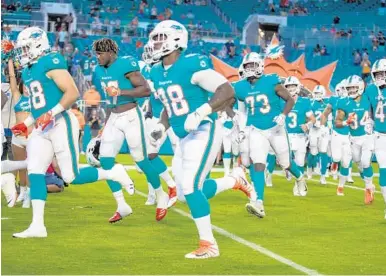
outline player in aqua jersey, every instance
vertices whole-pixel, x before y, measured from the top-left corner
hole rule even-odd
[[[373,174],[373,170],[371,164],[372,155],[374,150],[374,137],[372,133],[372,121],[370,117],[371,110],[370,101],[366,96],[362,96],[365,86],[364,82],[359,76],[353,75],[347,79],[346,89],[348,93],[348,102],[341,102],[338,107],[335,123],[338,128],[346,126],[349,126],[351,144],[351,148],[353,161],[357,163],[361,175],[365,182],[365,204],[371,204],[374,198],[374,193],[375,187],[372,182]]]
[[[78,145],[79,131],[79,124],[74,114],[68,110],[79,97],[79,92],[71,76],[67,70],[67,66],[62,55],[51,51],[47,35],[42,29],[35,27],[29,27],[20,32],[17,39],[16,58],[23,68],[22,77],[26,93],[30,96],[31,106],[31,115],[22,122],[14,126],[12,130],[15,135],[28,135],[28,127],[35,124],[35,128],[30,135],[27,146],[28,165],[27,170],[30,183],[30,191],[33,214],[32,222],[29,228],[23,232],[12,235],[19,238],[46,237],[47,233],[44,223],[44,211],[47,194],[45,179],[45,174],[55,155],[63,179],[66,183],[81,184],[107,179],[117,181],[134,194],[134,189],[126,172],[122,165],[116,165],[109,170],[99,169],[92,167],[78,168],[79,149]]]
[[[321,124],[322,132],[326,132],[325,125],[330,114],[332,114],[333,118],[333,123],[330,148],[331,146],[331,155],[333,163],[339,164],[339,184],[337,190],[337,196],[343,196],[344,194],[343,189],[344,185],[348,178],[349,174],[349,170],[351,163],[352,156],[349,135],[349,126],[337,127],[335,122],[338,106],[347,104],[348,100],[346,87],[347,79],[339,91],[340,94],[330,97],[329,102],[322,115],[321,120]]]
[[[310,145],[310,151],[307,158],[307,173],[309,180],[312,176],[313,170],[316,166],[318,162],[318,153],[320,157],[321,170],[321,174],[320,183],[326,185],[326,178],[328,162],[328,156],[327,154],[330,141],[330,132],[328,128],[321,127],[321,116],[327,106],[328,102],[328,98],[326,98],[326,92],[325,88],[321,85],[316,85],[313,91],[313,99],[311,103],[312,110],[315,116],[316,121],[313,127],[310,131],[309,135]]]
[[[372,109],[372,117],[374,121],[375,143],[375,153],[379,167],[379,172],[380,176],[379,180],[383,197],[386,205],[386,116],[385,118],[386,112],[386,59],[380,59],[375,62],[372,67],[371,73],[372,77],[374,83],[368,86],[365,91],[365,96],[367,96],[370,101]],[[385,220],[386,218],[386,208],[385,210]]]
[[[187,202],[193,218],[199,233],[200,242],[197,250],[185,255],[186,258],[202,259],[215,257],[219,256],[219,249],[212,232],[210,210],[208,199],[227,189],[239,189],[249,196],[253,189],[246,179],[242,169],[234,170],[230,176],[220,179],[206,179],[213,165],[221,146],[222,134],[221,124],[214,112],[222,110],[233,102],[234,92],[231,86],[224,77],[212,69],[211,61],[208,57],[195,54],[186,55],[182,52],[187,48],[188,40],[188,33],[183,25],[173,20],[166,20],[159,23],[149,35],[149,51],[154,62],[158,62],[151,67],[150,79],[154,85],[155,90],[164,107],[159,123],[155,126],[151,134],[154,143],[163,136],[168,128],[172,127],[179,140],[173,159],[173,172],[177,185],[177,194],[179,199]],[[214,95],[209,100],[210,94]]]
[[[149,143],[148,148],[148,156],[152,164],[162,179],[167,183],[168,187],[168,196],[169,194],[168,208],[176,204],[178,198],[177,197],[176,185],[174,180],[171,176],[165,163],[158,155],[158,153],[162,145],[165,141],[168,136],[171,142],[174,152],[177,142],[177,138],[173,131],[170,127],[167,132],[162,138],[158,140],[156,144]],[[158,122],[163,108],[162,102],[158,98],[154,89],[154,85],[150,80],[150,73],[152,61],[147,64],[144,63],[141,71],[144,77],[148,82],[151,89],[151,94],[147,101],[147,109],[145,115],[145,123],[147,132],[147,135],[151,134],[149,133]],[[155,191],[149,182],[148,184],[149,192],[145,205],[152,205],[156,204],[156,196]]]
[[[304,173],[304,166],[307,149],[307,139],[306,134],[312,129],[315,122],[315,118],[314,114],[312,110],[310,99],[305,97],[300,97],[299,95],[301,88],[301,84],[299,80],[295,77],[290,76],[284,81],[284,86],[294,99],[295,104],[286,119],[286,125],[289,137],[291,149],[294,155],[294,159],[296,164],[301,172]]]
[[[91,53],[86,54],[88,55],[83,55],[81,59],[80,64],[82,71],[86,81],[90,86],[92,79],[92,72],[91,65],[92,57]]]
[[[108,38],[104,38],[94,42],[93,49],[96,54],[99,64],[95,69],[95,74],[105,92],[108,106],[112,111],[106,123],[101,136],[100,155],[100,160],[102,168],[110,168],[114,165],[116,156],[121,148],[124,141],[126,140],[132,157],[138,166],[144,173],[148,182],[152,185],[156,192],[157,197],[156,220],[161,220],[166,216],[169,197],[163,190],[158,173],[148,158],[147,149],[147,138],[143,114],[137,104],[137,98],[146,97],[150,96],[150,88],[147,82],[139,71],[138,61],[130,56],[118,57],[118,47],[115,41]],[[110,187],[118,204],[118,209],[109,222],[115,222],[132,213],[131,208],[125,202],[120,186],[112,181],[107,181]]]
[[[264,172],[268,153],[271,146],[274,151],[279,163],[283,169],[288,169],[296,178],[294,194],[298,195],[305,196],[307,192],[307,187],[303,175],[290,157],[290,151],[285,124],[286,117],[291,110],[294,104],[294,100],[288,92],[281,84],[279,77],[275,74],[269,75],[264,75],[264,60],[259,54],[254,52],[246,55],[243,60],[244,73],[245,79],[238,81],[234,85],[236,96],[240,101],[239,106],[243,102],[248,110],[247,115],[247,120],[248,132],[246,136],[242,131],[242,136],[249,140],[249,156],[253,162],[250,168],[251,177],[257,193],[257,197],[252,199],[246,206],[248,212],[259,217],[264,217],[265,213],[263,203],[264,195],[265,179]],[[281,103],[282,99],[286,102],[283,110]]]

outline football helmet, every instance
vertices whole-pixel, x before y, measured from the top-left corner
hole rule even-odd
[[[91,140],[87,146],[86,155],[87,163],[92,166],[95,167],[100,167],[100,162],[99,158],[100,148],[101,139],[97,137],[92,139]]]
[[[336,96],[342,97],[346,97],[348,96],[346,88],[347,84],[347,79],[343,79],[340,83],[337,84],[335,88],[335,92]]]
[[[39,56],[46,52],[50,51],[50,47],[48,38],[47,33],[43,30],[37,27],[29,27],[20,32],[17,38],[15,50],[15,58],[19,63],[21,67],[25,67],[32,63],[36,61]]]
[[[313,98],[318,101],[322,101],[325,98],[326,94],[326,89],[321,85],[317,85],[313,90]]]
[[[255,52],[252,52],[245,55],[242,62],[242,66],[244,74],[243,73],[244,78],[254,77],[259,78],[263,75],[264,69],[264,60],[261,55]]]
[[[347,91],[348,97],[352,98],[354,99],[363,94],[364,90],[364,82],[361,77],[360,77],[356,75],[352,75],[347,79],[347,83],[345,85],[345,90]]]
[[[244,79],[244,69],[242,64],[241,64],[238,69],[238,72],[240,79]]]
[[[288,91],[291,95],[293,97],[299,94],[301,89],[301,84],[297,77],[289,76],[291,77],[286,78],[284,82],[284,86]]]
[[[149,40],[147,44],[148,46],[146,50],[148,53],[145,55],[150,55],[153,62],[157,62],[174,51],[180,49],[185,50],[188,46],[188,33],[185,27],[180,23],[176,21],[172,20],[165,20],[157,24],[153,30],[149,35]],[[148,60],[144,58],[145,61]]]
[[[373,65],[371,71],[371,75],[375,85],[379,87],[382,86],[386,85],[386,59],[378,59]]]
[[[151,49],[150,45],[148,44],[150,43],[146,43],[144,46],[144,50],[142,54],[142,58],[145,63],[149,65],[153,64],[154,62],[152,58]]]

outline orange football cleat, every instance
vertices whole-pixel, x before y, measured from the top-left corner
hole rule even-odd
[[[338,187],[337,190],[337,195],[340,196],[344,196],[344,188],[342,187]]]
[[[119,212],[115,212],[113,216],[109,219],[109,223],[114,223],[119,221],[123,219],[123,218],[120,214]]]
[[[167,212],[167,208],[156,208],[156,220],[159,221],[160,221],[166,216]]]
[[[367,205],[371,204],[374,200],[374,193],[372,189],[365,189],[365,204]]]
[[[192,252],[185,255],[185,258],[194,259],[202,259],[218,257],[220,255],[219,250],[217,243],[212,243],[208,241],[202,240],[200,240],[199,244],[199,248]]]

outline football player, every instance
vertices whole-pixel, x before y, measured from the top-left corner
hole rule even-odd
[[[361,175],[365,182],[365,204],[370,204],[374,199],[374,192],[375,188],[372,182],[373,174],[373,170],[371,164],[371,160],[374,148],[374,138],[372,134],[372,121],[370,117],[371,108],[369,98],[362,96],[365,85],[361,77],[354,75],[347,78],[346,89],[348,96],[348,102],[338,105],[335,123],[338,128],[349,126],[350,134],[351,148],[353,161],[357,163]]]
[[[124,141],[126,140],[132,157],[138,166],[143,172],[147,179],[154,189],[157,197],[156,220],[161,220],[166,216],[169,197],[163,190],[160,181],[159,174],[150,161],[148,157],[147,148],[148,138],[146,134],[143,114],[137,104],[136,98],[149,97],[151,92],[148,84],[140,72],[138,61],[130,56],[118,57],[118,46],[115,41],[109,38],[103,38],[93,42],[93,50],[96,54],[99,64],[95,69],[95,79],[99,80],[101,85],[104,90],[111,112],[101,135],[100,158],[101,167],[105,169],[109,169],[113,167],[115,162],[115,158],[121,148]],[[125,201],[119,184],[112,181],[107,181],[110,187],[118,204],[118,208],[113,217],[109,218],[111,223],[121,220],[124,217],[130,215],[132,211]]]
[[[385,118],[386,110],[385,108],[386,104],[386,59],[379,59],[372,65],[371,75],[374,83],[370,85],[366,88],[365,94],[369,99],[371,104],[372,110],[372,116],[374,121],[375,141],[375,153],[379,167],[381,192],[383,196],[386,205],[386,116]],[[385,210],[385,220],[386,218],[386,208]]]
[[[300,171],[304,174],[304,165],[307,149],[307,138],[306,136],[312,128],[316,120],[312,110],[311,103],[309,98],[299,96],[301,88],[301,84],[299,80],[295,77],[291,76],[286,79],[284,83],[284,86],[291,95],[295,102],[295,104],[292,109],[289,113],[286,119],[286,125],[289,136],[290,146],[291,144],[291,149],[294,155],[294,160]]]
[[[12,236],[19,238],[48,237],[44,221],[44,212],[47,195],[45,176],[47,169],[55,156],[63,178],[66,183],[83,184],[106,179],[117,181],[122,185],[133,195],[134,189],[131,181],[122,165],[115,165],[110,170],[106,170],[92,167],[78,169],[79,148],[78,144],[79,132],[79,124],[75,116],[68,110],[79,97],[79,92],[69,72],[65,60],[59,53],[51,52],[48,38],[46,32],[37,27],[29,27],[20,32],[17,39],[16,52],[15,57],[23,68],[22,78],[26,91],[30,98],[31,104],[31,114],[22,122],[15,125],[12,130],[15,135],[28,135],[28,126],[35,125],[27,144],[28,165],[27,169],[30,182],[30,192],[33,211],[32,222],[28,229],[20,233],[16,233]]]
[[[215,257],[219,256],[219,249],[212,232],[210,210],[208,199],[227,189],[238,189],[249,195],[253,190],[252,186],[248,183],[242,169],[232,171],[231,176],[220,179],[206,179],[213,165],[221,146],[222,136],[221,120],[217,120],[217,111],[223,110],[234,102],[234,90],[224,77],[212,69],[211,61],[208,57],[195,54],[186,55],[183,53],[188,44],[188,33],[185,27],[178,22],[171,20],[166,20],[159,23],[149,35],[149,47],[152,58],[157,63],[151,67],[150,77],[158,96],[162,101],[164,108],[159,122],[152,131],[151,136],[154,142],[161,138],[169,127],[172,127],[179,140],[173,159],[173,172],[177,185],[177,194],[180,200],[187,202],[198,231],[200,240],[198,249],[185,255],[186,258],[202,259]]]
[[[281,84],[279,77],[275,74],[269,75],[264,75],[264,59],[257,53],[253,52],[246,55],[243,60],[242,64],[244,68],[244,79],[234,83],[234,85],[237,99],[243,102],[248,110],[247,121],[246,125],[249,127],[248,135],[243,135],[248,142],[249,148],[249,156],[252,161],[250,168],[250,173],[258,198],[254,198],[246,205],[247,211],[261,218],[265,216],[263,203],[264,197],[265,177],[264,173],[270,146],[274,150],[278,162],[284,169],[288,169],[296,178],[294,190],[295,195],[305,196],[307,192],[307,187],[303,175],[290,156],[289,144],[285,127],[286,117],[293,107],[295,101],[288,92]],[[282,99],[286,102],[283,110],[281,103]]]
[[[312,110],[315,116],[316,121],[313,127],[310,131],[309,135],[310,143],[310,151],[307,160],[307,174],[310,179],[312,176],[312,172],[315,167],[318,160],[318,153],[320,157],[321,171],[320,184],[326,184],[326,178],[328,162],[328,157],[327,153],[330,140],[330,133],[328,128],[321,127],[321,116],[326,107],[328,103],[328,99],[326,97],[326,91],[323,85],[317,85],[313,91],[313,99],[311,103]]]
[[[352,157],[351,153],[351,149],[349,137],[349,127],[346,125],[338,128],[335,121],[338,108],[338,106],[348,104],[348,101],[346,87],[347,86],[343,85],[340,90],[336,90],[338,94],[330,97],[329,102],[326,107],[322,114],[321,121],[321,132],[324,133],[328,131],[327,127],[325,125],[330,114],[332,114],[333,118],[333,123],[330,146],[331,146],[331,155],[333,163],[339,164],[339,182],[337,190],[337,196],[344,196],[344,186],[347,179],[349,175],[349,170],[351,162]]]
[[[175,181],[171,176],[165,163],[158,155],[160,149],[166,140],[167,137],[169,137],[174,153],[178,141],[176,136],[170,127],[165,135],[154,144],[149,142],[148,149],[148,157],[154,167],[159,174],[161,178],[165,181],[168,186],[168,196],[169,194],[168,208],[176,204],[177,200],[177,194]],[[148,57],[147,50],[145,50],[143,56],[146,62],[145,65],[141,71],[144,77],[148,82],[151,89],[151,93],[148,102],[147,112],[145,114],[145,121],[147,133],[149,135],[154,126],[158,123],[163,107],[162,103],[158,97],[153,84],[150,80],[150,75],[151,65],[155,62],[152,62],[151,57]],[[148,183],[148,187],[149,191],[147,200],[144,205],[154,205],[156,202],[156,195],[154,190],[150,183]],[[146,44],[145,49],[149,47]]]

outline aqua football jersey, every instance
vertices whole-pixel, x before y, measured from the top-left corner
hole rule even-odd
[[[26,96],[22,95],[21,95],[18,101],[15,105],[14,107],[14,111],[17,113],[18,112],[31,112],[31,109],[30,98]]]
[[[130,56],[125,56],[123,57],[119,57],[107,68],[97,65],[95,69],[95,74],[93,78],[94,81],[99,81],[100,85],[95,84],[98,88],[102,90],[108,103],[109,107],[113,107],[130,103],[136,102],[136,98],[129,96],[119,95],[121,96],[113,97],[109,96],[105,91],[106,87],[112,86],[117,87],[122,90],[128,90],[133,89],[131,82],[124,76],[128,73],[140,70],[137,60]]]
[[[152,90],[149,99],[150,102],[152,115],[157,118],[160,118],[162,110],[163,110],[163,105],[161,101],[156,94],[157,94],[156,91],[155,92],[153,88]],[[145,65],[141,71],[141,72],[145,79],[150,80],[148,81],[152,83],[152,81],[150,79],[150,75],[151,67],[147,65],[146,66]],[[138,99],[139,103],[141,101],[145,101],[142,99]]]
[[[23,81],[31,102],[31,112],[34,119],[36,119],[50,110],[59,103],[63,95],[63,93],[52,79],[48,78],[46,75],[49,71],[59,69],[67,70],[67,65],[62,55],[56,52],[52,52],[39,58],[36,63],[32,64],[33,65],[22,70],[22,79]]]
[[[87,57],[82,57],[81,62],[80,60],[80,65],[82,69],[84,75],[86,76],[91,75],[92,71],[91,70],[90,63],[91,65],[91,60],[90,58],[86,56]]]
[[[349,133],[349,127],[347,126],[341,128],[337,128],[335,125],[335,120],[338,108],[338,104],[345,104],[348,100],[348,98],[341,98],[336,96],[332,96],[329,100],[329,104],[330,104],[332,109],[333,123],[333,130],[342,135],[348,135]]]
[[[304,133],[300,126],[307,123],[307,114],[311,114],[312,110],[311,103],[309,98],[302,97],[298,97],[295,104],[290,112],[286,118],[286,125],[288,133]]]
[[[264,130],[271,128],[275,126],[274,118],[280,114],[282,110],[281,103],[281,98],[275,93],[275,86],[281,83],[279,77],[275,73],[270,75],[264,75],[254,84],[249,83],[246,79],[238,81],[233,84],[237,98],[245,103],[247,111],[247,126],[253,125],[256,128]]]
[[[183,127],[188,114],[192,113],[199,107],[208,101],[210,92],[209,92],[198,86],[191,83],[192,76],[196,72],[212,68],[211,60],[206,56],[195,54],[190,54],[188,55],[181,55],[175,63],[167,70],[164,69],[162,62],[153,65],[150,74],[150,78],[154,85],[156,95],[158,99],[160,99],[169,117],[169,122],[175,133],[178,137],[183,138],[188,134]],[[215,121],[215,114],[211,114],[210,119]],[[209,120],[204,120],[202,124],[207,123]]]
[[[348,98],[348,101],[340,101],[338,106],[338,110],[341,110],[345,112],[344,120],[346,120],[352,113],[356,114],[355,119],[353,124],[349,126],[349,131],[352,136],[361,136],[366,134],[365,127],[370,115],[371,108],[369,99],[365,96],[362,96],[360,101],[358,102],[351,98]]]
[[[382,89],[379,89],[376,85],[372,84],[367,87],[364,94],[368,99],[371,105],[374,122],[374,130],[381,133],[386,133],[386,117],[385,119],[386,111],[386,88]]]
[[[328,104],[328,98],[321,100],[323,101],[312,100],[311,103],[312,110],[315,116],[316,120],[316,121],[320,121],[321,117],[321,116],[323,113]]]

